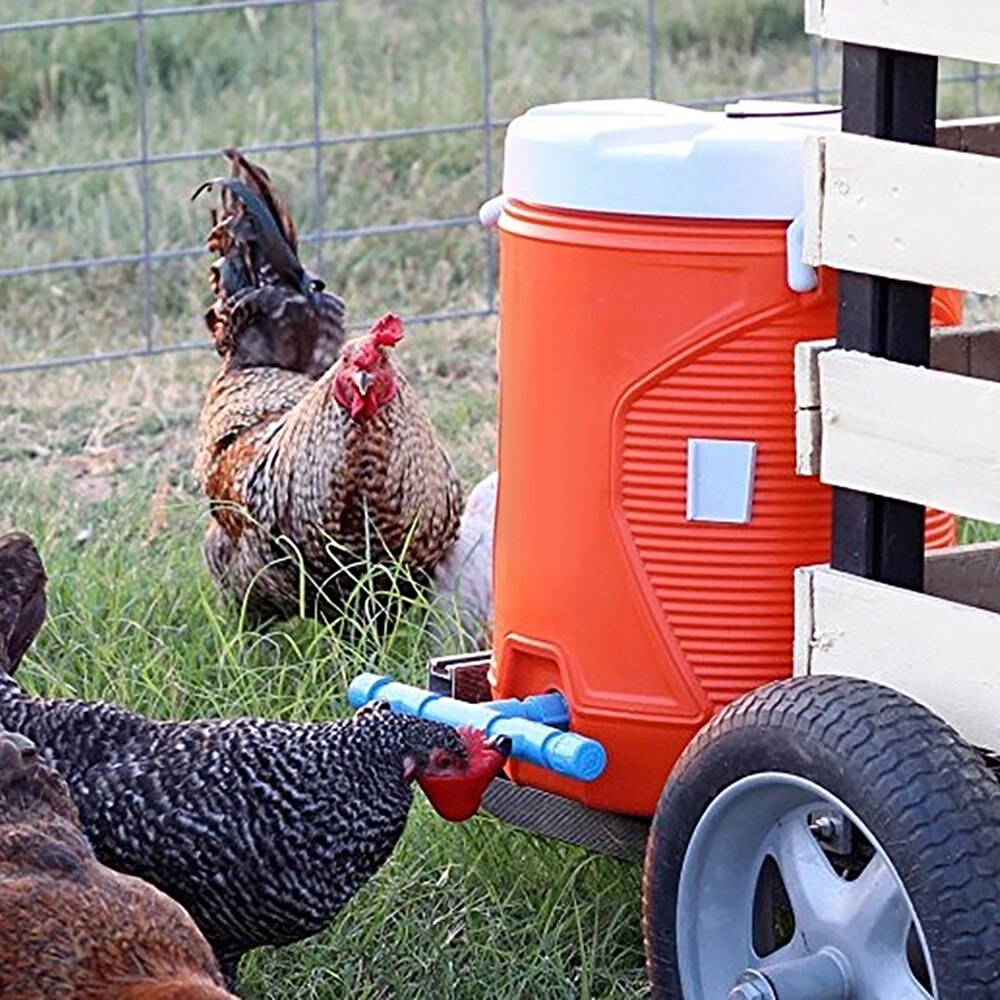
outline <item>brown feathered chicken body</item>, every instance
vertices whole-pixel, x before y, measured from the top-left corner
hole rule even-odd
[[[463,501],[459,481],[421,403],[387,354],[403,331],[396,317],[385,317],[366,336],[348,344],[338,362],[320,380],[273,368],[224,368],[211,386],[201,413],[197,476],[213,504],[214,523],[208,529],[204,549],[210,571],[223,588],[260,615],[281,617],[312,612],[319,594],[334,604],[369,564],[399,559],[415,572],[430,572],[448,554],[457,536]]]
[[[79,826],[79,819],[64,778],[42,760],[34,745],[21,735],[0,732],[0,995],[11,1000],[181,1000],[223,1000],[232,996],[222,987],[222,977],[212,951],[187,913],[173,900],[141,879],[117,873],[99,863]]]

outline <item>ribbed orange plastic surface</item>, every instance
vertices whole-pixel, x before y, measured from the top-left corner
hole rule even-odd
[[[755,687],[788,674],[792,625],[791,583],[794,566],[828,560],[830,505],[829,493],[813,479],[788,476],[795,463],[795,441],[788,433],[788,414],[795,411],[788,325],[776,325],[747,333],[662,376],[626,408],[617,492],[630,533],[660,606],[707,698],[718,706]],[[750,524],[735,525],[686,520],[687,441],[689,437],[752,440],[758,445]]]
[[[791,673],[794,567],[829,559],[831,497],[828,487],[795,473],[793,352],[796,341],[833,336],[835,324],[835,275],[824,274],[818,291],[794,295],[785,282],[785,225],[778,223],[691,221],[581,214],[511,203],[501,219],[500,475],[495,550],[494,693],[502,698],[558,688],[570,701],[573,728],[605,743],[610,765],[602,778],[585,786],[515,762],[510,773],[519,780],[620,812],[651,813],[668,772],[693,733],[719,707],[745,691]],[[755,441],[757,448],[751,518],[746,525],[687,520],[686,512],[688,438]],[[929,519],[929,542],[946,545],[954,535],[954,519],[938,514]]]

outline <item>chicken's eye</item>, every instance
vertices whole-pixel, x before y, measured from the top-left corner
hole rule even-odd
[[[457,759],[455,755],[447,751],[437,750],[433,756],[434,767],[442,769],[449,769],[455,767],[457,763]]]

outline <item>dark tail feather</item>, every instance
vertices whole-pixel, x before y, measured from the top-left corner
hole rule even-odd
[[[204,316],[219,354],[234,368],[268,366],[302,372],[318,379],[337,359],[345,338],[345,303],[341,297],[327,290],[323,281],[304,267],[297,254],[297,238],[290,208],[264,168],[250,161],[233,147],[222,151],[230,162],[231,177],[216,177],[197,187],[191,199],[215,188],[221,189],[221,213],[213,210],[213,224],[205,244],[218,257],[211,266],[211,284],[218,297]]]
[[[297,235],[290,208],[285,200],[273,183],[267,170],[261,166],[250,162],[237,148],[226,148],[221,151],[230,162],[230,173],[232,178],[241,181],[257,193],[267,205],[279,226],[286,241],[293,252],[298,253]]]
[[[0,667],[12,675],[44,622],[46,611],[46,577],[40,556],[31,538],[22,532],[11,532],[0,537]]]
[[[241,181],[230,178],[216,177],[200,185],[191,196],[192,200],[216,186],[237,198],[252,221],[253,238],[250,242],[251,251],[255,257],[262,257],[255,263],[258,274],[264,261],[273,268],[276,274],[288,283],[290,287],[305,294],[312,290],[312,284],[295,252],[286,240],[280,225],[267,204],[251,187]]]

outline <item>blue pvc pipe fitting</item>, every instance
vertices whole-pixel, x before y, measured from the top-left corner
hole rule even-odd
[[[568,709],[562,696],[556,693],[485,703],[467,703],[371,673],[362,673],[349,685],[348,696],[350,704],[356,708],[370,701],[380,699],[387,701],[394,711],[417,716],[455,726],[472,725],[490,736],[505,735],[512,739],[512,756],[577,780],[590,781],[600,776],[606,767],[607,755],[603,745],[595,740],[556,728],[539,720],[543,718],[568,723]]]
[[[486,706],[508,717],[520,717],[564,730],[570,722],[568,706],[563,696],[556,692],[529,696],[523,699],[511,698],[486,702]]]

